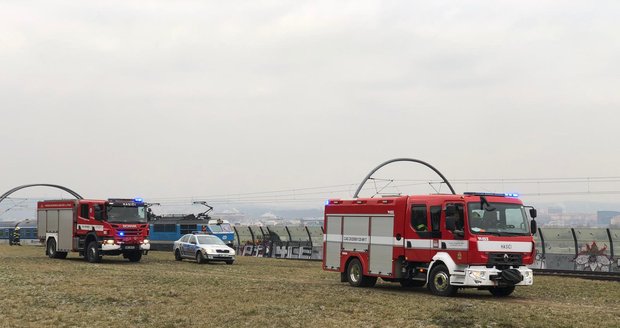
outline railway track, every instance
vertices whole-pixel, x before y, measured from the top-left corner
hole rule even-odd
[[[541,269],[533,269],[535,277],[537,275],[554,276],[569,277],[585,279],[594,280],[616,281],[620,281],[620,272],[611,272],[581,271],[563,270]]]

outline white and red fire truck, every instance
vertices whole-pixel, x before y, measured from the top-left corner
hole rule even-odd
[[[332,199],[327,202],[325,208],[323,270],[341,272],[341,282],[348,281],[352,286],[372,287],[380,277],[384,281],[399,282],[403,287],[426,286],[436,295],[447,296],[455,295],[458,288],[470,288],[487,289],[495,296],[506,296],[511,294],[516,286],[531,285],[533,281],[532,270],[525,266],[533,263],[535,256],[534,241],[532,235],[536,230],[535,220],[530,222],[522,202],[512,194],[466,193],[462,195],[447,194],[402,196],[378,198],[359,198],[351,200]],[[532,208],[529,212],[533,219],[536,215],[536,210]]]
[[[46,248],[46,254],[51,258],[65,258],[70,251],[77,252],[89,262],[100,262],[102,255],[121,255],[133,262],[139,262],[142,256],[147,253],[150,248],[146,206],[142,199],[129,199],[89,200],[82,199],[76,200],[58,200],[42,201],[38,203],[37,223],[38,237]]]

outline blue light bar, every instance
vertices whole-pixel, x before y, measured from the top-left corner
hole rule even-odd
[[[143,198],[134,198],[134,202],[141,203],[145,202],[144,201]]]
[[[488,196],[503,197],[518,198],[520,194],[516,193],[499,193],[479,192],[464,192],[464,195],[473,196]]]
[[[120,237],[124,236],[124,232],[122,230],[120,233],[119,231],[119,236],[122,236]]]
[[[324,204],[327,205],[329,205],[329,200],[326,200]]]

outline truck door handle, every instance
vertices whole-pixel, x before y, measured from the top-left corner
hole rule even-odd
[[[410,241],[407,241],[407,248],[411,248],[412,246]]]
[[[446,243],[444,242],[441,243],[441,248],[444,249],[448,248],[446,247]]]

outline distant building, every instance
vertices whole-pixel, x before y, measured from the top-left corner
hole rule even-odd
[[[597,211],[597,225],[600,226],[606,227],[610,225],[611,223],[612,218],[619,216],[620,216],[620,211]]]

